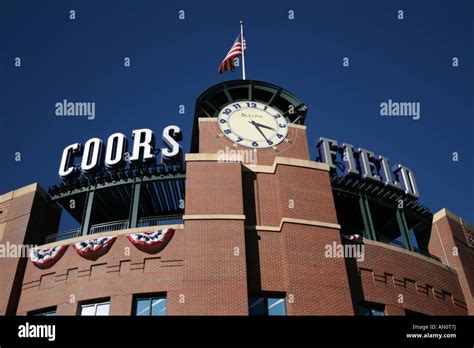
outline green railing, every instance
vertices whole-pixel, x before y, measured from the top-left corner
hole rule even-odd
[[[168,225],[175,225],[183,223],[182,215],[171,215],[167,216],[159,216],[145,217],[138,220],[137,227],[148,227]],[[103,223],[92,225],[89,231],[88,235],[99,233],[116,231],[130,228],[129,227],[129,220],[121,220],[117,221]],[[81,227],[46,236],[45,243],[46,244],[78,237],[81,235]]]
[[[108,232],[126,229],[129,228],[129,220],[119,220],[121,221],[117,221],[104,223],[92,225],[90,229],[88,234],[93,234],[97,233]]]
[[[74,238],[80,236],[81,230],[80,232],[80,228],[77,228],[69,230],[59,233],[53,234],[46,236],[45,240],[45,244],[51,243],[63,240]]]
[[[173,225],[182,224],[183,220],[182,215],[173,215],[169,216],[158,216],[141,218],[136,226],[139,227],[157,226],[164,225]]]

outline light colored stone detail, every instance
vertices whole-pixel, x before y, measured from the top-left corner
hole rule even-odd
[[[302,125],[290,123],[288,125],[289,128],[293,128],[297,129],[306,130],[307,128],[307,126],[306,125]]]
[[[299,219],[284,217],[281,221],[279,226],[268,226],[260,225],[252,226],[248,225],[244,227],[249,230],[269,231],[276,232],[280,232],[282,229],[284,223],[300,224],[307,225],[322,227],[334,229],[341,229],[341,226],[338,224],[323,222],[319,221]]]
[[[224,214],[198,214],[194,215],[183,215],[183,220],[245,220],[245,215]]]
[[[7,201],[13,199],[13,192],[15,191],[12,191],[8,192],[2,195],[0,195],[0,203],[6,202]]]
[[[467,229],[471,231],[473,231],[474,230],[474,226],[470,224],[462,218],[457,215],[446,208],[444,208],[434,214],[433,217],[433,224],[435,223],[446,216],[454,220],[458,223],[463,226]]]
[[[43,198],[47,198],[48,196],[46,192],[36,183],[31,184],[12,191],[8,192],[4,194],[0,195],[0,203],[2,203],[6,201],[14,199],[26,194],[37,191]]]
[[[210,122],[217,123],[217,117],[199,117],[198,120],[199,124],[201,122]]]
[[[283,157],[276,157],[272,166],[257,165],[253,165],[243,164],[245,170],[248,170],[253,172],[264,173],[275,173],[278,165],[283,165],[313,169],[329,172],[330,168],[327,164],[313,161],[293,158]]]
[[[269,166],[261,165],[254,165],[242,164],[244,170],[261,173],[275,173],[278,165],[285,165],[289,166],[307,168],[325,171],[329,172],[330,168],[327,164],[313,161],[293,158],[283,157],[275,157],[273,165]],[[199,161],[218,161],[218,153],[205,153],[199,154],[186,154],[185,158],[186,162]]]
[[[0,242],[3,238],[4,232],[6,227],[6,223],[4,222],[5,223],[1,223],[0,226]]]
[[[421,254],[416,252],[410,251],[406,249],[395,246],[390,245],[386,243],[376,241],[363,238],[363,243],[367,245],[372,245],[385,248],[388,249],[415,257],[431,263],[447,270],[453,273],[457,273],[454,269],[430,257]]]
[[[216,153],[189,153],[185,155],[185,160],[186,162],[203,161],[217,161],[218,159],[218,154]]]

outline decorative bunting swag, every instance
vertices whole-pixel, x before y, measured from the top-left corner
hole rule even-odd
[[[167,244],[174,234],[175,229],[169,228],[170,229],[154,230],[156,231],[137,233],[131,234],[127,236],[128,240],[139,250],[149,254],[154,254],[159,252],[164,249]]]
[[[174,234],[175,230],[171,228],[148,232],[136,233],[128,235],[127,239],[139,250],[149,254],[154,254],[163,250]],[[108,236],[95,239],[91,239],[74,243],[73,247],[79,255],[86,259],[94,261],[107,253],[111,248],[117,237],[115,236]],[[40,249],[31,249],[30,256],[32,263],[39,268],[44,269],[51,267],[60,259],[67,249],[68,245],[64,245],[42,250]]]
[[[115,241],[117,236],[107,236],[109,237],[104,237],[82,241],[74,244],[73,247],[79,255],[89,260],[95,261],[102,256],[107,253]]]
[[[58,246],[51,248],[42,250],[40,249],[32,249],[30,253],[30,258],[34,265],[42,269],[50,268],[52,266],[59,260],[67,249],[68,245],[64,245],[62,246]]]

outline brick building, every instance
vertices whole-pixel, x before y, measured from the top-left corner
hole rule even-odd
[[[39,245],[38,250],[51,252],[55,260],[47,267],[39,267],[28,258],[6,257],[0,259],[0,313],[4,315],[250,315],[254,314],[285,315],[465,315],[474,314],[473,227],[445,208],[434,215],[414,197],[373,181],[350,175],[342,176],[320,158],[311,160],[304,123],[307,109],[298,98],[282,88],[264,82],[239,80],[219,84],[206,91],[197,99],[191,151],[184,158],[184,164],[155,165],[152,169],[123,168],[114,172],[102,172],[65,181],[44,191],[37,183],[0,195],[0,240],[3,245]],[[142,250],[131,242],[130,235],[141,236],[157,230],[170,231],[158,250]],[[113,240],[92,258],[83,257],[72,245],[113,235]],[[58,231],[61,215],[66,209],[81,226],[66,232]],[[269,109],[277,122],[274,130],[265,120]],[[363,259],[346,253],[355,249],[363,251]],[[255,137],[240,138],[246,126]],[[239,112],[240,121],[232,120],[234,112]],[[232,133],[224,126],[233,122]],[[345,250],[342,258],[335,250]]]

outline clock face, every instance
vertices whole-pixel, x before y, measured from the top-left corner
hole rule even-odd
[[[257,148],[265,148],[278,145],[285,139],[288,133],[288,123],[286,119],[280,112],[273,108],[260,102],[246,101],[238,101],[227,105],[219,112],[218,119],[219,126],[224,135],[235,143],[248,147]]]

